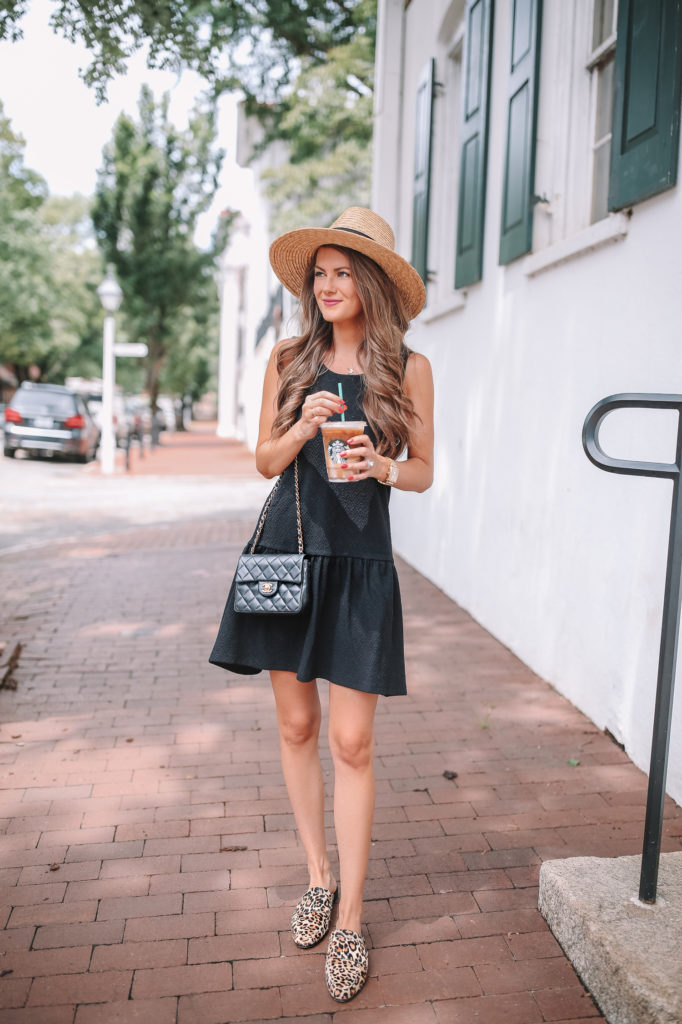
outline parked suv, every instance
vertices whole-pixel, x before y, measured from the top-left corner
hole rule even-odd
[[[92,419],[82,398],[72,390],[57,385],[23,382],[4,411],[4,439],[3,448],[5,456],[13,457],[18,449],[34,454],[60,454],[85,462],[94,457],[99,443],[99,431]]]

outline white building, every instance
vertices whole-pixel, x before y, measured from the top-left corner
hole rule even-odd
[[[245,117],[243,106],[238,105],[236,158],[239,166],[252,168],[250,194],[240,196],[244,208],[233,225],[228,246],[222,256],[219,270],[220,332],[218,399],[218,436],[243,439],[252,450],[256,447],[263,376],[273,346],[280,334],[282,325],[291,314],[294,299],[283,291],[269,264],[269,208],[258,178],[265,167],[270,167],[287,158],[282,145],[272,144],[253,161],[253,154],[262,137],[262,130],[257,119]]]
[[[671,497],[670,482],[603,473],[586,460],[581,443],[582,422],[595,402],[617,392],[682,392],[682,189],[675,184],[679,149],[681,4],[677,1],[597,0],[379,0],[373,205],[396,229],[398,249],[428,277],[428,300],[407,341],[430,358],[436,381],[436,484],[424,495],[393,494],[392,506],[395,549],[618,741],[637,764],[648,770],[656,682]],[[616,457],[674,462],[676,415],[648,410],[612,413],[603,426],[602,445]],[[682,800],[682,695],[678,692],[672,730],[667,790]]]

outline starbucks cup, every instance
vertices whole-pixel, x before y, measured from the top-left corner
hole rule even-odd
[[[364,433],[366,425],[365,421],[328,421],[320,426],[322,436],[327,472],[329,481],[335,483],[344,483],[349,481],[349,477],[354,475],[354,463],[361,462],[363,457],[350,455],[345,457],[341,454],[348,449],[348,442],[350,438]],[[342,462],[348,463],[347,468],[343,467]]]

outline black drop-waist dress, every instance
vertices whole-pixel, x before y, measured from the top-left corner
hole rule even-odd
[[[293,671],[302,683],[321,678],[356,690],[388,696],[406,694],[402,610],[399,585],[392,552],[389,513],[390,488],[373,479],[340,484],[328,482],[320,431],[302,447],[298,457],[304,551],[309,563],[310,598],[306,608],[299,614],[245,614],[234,611],[234,581],[230,590],[209,662],[236,673],[254,674],[264,670]],[[267,514],[256,553],[298,552],[294,462],[285,468]],[[325,368],[310,391],[326,390],[336,394],[340,381],[347,406],[347,420],[364,420],[361,398],[365,378],[361,375],[339,375]],[[370,428],[365,430],[376,444]]]

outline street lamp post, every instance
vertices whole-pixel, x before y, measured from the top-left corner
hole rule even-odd
[[[101,471],[105,474],[113,474],[114,468],[115,442],[113,424],[113,402],[115,375],[114,331],[114,314],[119,308],[122,297],[122,291],[115,278],[113,264],[108,264],[106,277],[97,290],[101,302],[106,314],[103,331],[103,362],[102,411],[100,449]]]

